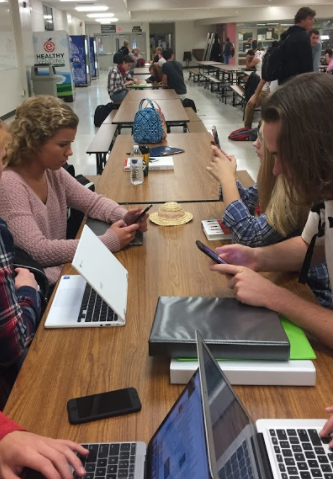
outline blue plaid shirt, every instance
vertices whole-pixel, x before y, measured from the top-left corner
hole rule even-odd
[[[246,189],[237,180],[237,186],[241,199],[235,201],[228,205],[222,219],[223,224],[229,229],[232,235],[233,242],[253,247],[266,246],[277,243],[283,240],[287,239],[278,233],[268,222],[265,214],[255,217],[255,213],[258,202],[258,189],[256,184]],[[328,308],[332,308],[333,304],[332,294],[327,267],[325,261],[310,268],[308,275],[307,283],[315,295],[321,305]],[[301,230],[295,229],[287,238],[297,236],[301,234]]]

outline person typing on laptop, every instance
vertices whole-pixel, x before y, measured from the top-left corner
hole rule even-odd
[[[79,120],[68,104],[55,97],[45,95],[29,98],[16,111],[16,118],[10,126],[13,140],[8,147],[6,161],[6,169],[0,187],[0,213],[8,223],[14,237],[15,244],[23,249],[42,264],[51,285],[57,281],[63,264],[72,260],[79,240],[66,240],[67,206],[81,211],[88,216],[111,224],[110,228],[100,238],[110,251],[117,252],[132,241],[137,230],[143,232],[147,230],[147,214],[136,224],[135,220],[142,209],[127,210],[115,202],[85,188],[62,168],[72,154],[71,144],[74,140]]]
[[[233,289],[240,302],[265,307],[284,315],[328,346],[333,349],[333,311],[304,300],[285,288],[279,287],[258,274],[257,271],[301,271],[300,282],[304,282],[310,264],[316,264],[326,259],[331,285],[333,280],[332,220],[333,214],[333,189],[331,134],[333,130],[333,114],[330,106],[333,101],[333,78],[319,73],[308,73],[300,75],[286,83],[268,98],[262,110],[264,125],[263,133],[267,147],[275,159],[273,174],[277,175],[283,172],[288,184],[287,191],[292,201],[296,197],[301,204],[313,205],[302,235],[290,239],[274,245],[254,249],[240,245],[229,245],[216,249],[230,265],[210,265],[211,270],[227,275],[229,287]]]
[[[41,473],[46,479],[72,479],[73,475],[69,466],[70,464],[75,470],[77,475],[81,477],[85,475],[86,472],[77,454],[84,456],[88,455],[88,450],[77,444],[71,441],[54,439],[40,436],[27,432],[20,426],[15,423],[0,412],[0,475],[1,479],[17,479],[21,476],[23,469],[27,467],[35,470]]]

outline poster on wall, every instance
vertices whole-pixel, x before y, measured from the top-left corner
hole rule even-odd
[[[88,41],[88,37],[85,35],[71,35],[71,58],[73,63],[74,73],[74,80],[76,86],[86,86],[90,85],[91,81],[90,72],[90,55]]]
[[[57,80],[57,96],[64,99],[66,101],[74,101],[75,97],[75,90],[73,70],[72,64],[70,60],[70,38],[66,31],[55,31],[51,32],[33,32],[33,40],[35,55],[35,64],[51,64],[55,67]]]

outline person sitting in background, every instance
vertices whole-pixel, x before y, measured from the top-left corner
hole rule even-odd
[[[257,183],[250,187],[245,189],[235,178],[237,166],[235,157],[226,154],[213,145],[211,162],[207,169],[212,176],[218,181],[221,186],[225,210],[222,220],[224,225],[229,229],[232,234],[233,242],[253,247],[264,246],[277,243],[287,238],[299,235],[303,230],[309,211],[309,206],[298,206],[292,203],[288,197],[282,174],[277,177],[273,175],[274,159],[265,146],[262,132],[264,126],[261,125],[257,140],[253,143],[260,161]],[[321,304],[326,307],[333,307],[332,293],[329,281],[327,268],[325,262],[311,268],[308,275],[307,282]],[[256,216],[258,205],[260,209],[260,215]]]
[[[0,410],[4,407],[21,366],[38,327],[41,315],[40,299],[37,284],[33,274],[26,269],[13,267],[14,253],[14,245],[13,238],[5,222],[0,217],[0,338]],[[6,153],[5,146],[11,140],[4,125],[0,121],[0,179],[2,175],[3,163]]]
[[[152,63],[157,63],[159,60],[159,54],[162,54],[162,48],[160,47],[156,47],[154,53],[154,55]]]
[[[128,210],[114,202],[84,187],[62,167],[72,154],[71,143],[75,140],[78,118],[69,105],[60,99],[50,96],[42,95],[27,99],[16,111],[16,118],[9,127],[13,139],[8,147],[3,181],[0,182],[0,210],[12,231],[16,245],[25,250],[43,266],[51,285],[57,281],[63,264],[72,261],[79,240],[66,240],[67,207],[75,208],[88,216],[112,224],[106,233],[98,238],[113,252],[119,251],[133,240],[137,229],[143,232],[147,229],[146,216],[137,223],[133,223],[142,210],[140,208]]]
[[[151,64],[149,68],[149,72],[151,75],[150,77],[146,79],[146,82],[149,83],[160,83],[162,80],[162,71],[158,64]]]
[[[325,50],[325,58],[328,66],[327,67],[326,72],[329,73],[333,72],[333,50],[329,48]]]
[[[20,479],[25,468],[29,468],[39,472],[47,479],[73,479],[73,474],[68,466],[72,466],[79,477],[85,476],[86,472],[78,455],[87,456],[90,452],[80,445],[68,440],[53,439],[37,435],[30,433],[0,412],[0,475],[1,479]]]
[[[128,91],[125,87],[139,82],[133,79],[129,72],[129,71],[135,61],[128,55],[124,56],[122,64],[117,65],[110,69],[108,76],[107,87],[108,93],[112,102],[119,103],[123,100],[128,92]]]
[[[163,53],[162,51],[158,53],[158,60],[157,65],[162,68],[163,65],[166,61],[164,57],[163,58]]]
[[[291,291],[272,282],[257,273],[261,271],[294,271],[301,271],[299,282],[303,283],[310,264],[315,265],[322,261],[326,260],[330,281],[333,282],[333,230],[332,226],[333,208],[333,165],[332,146],[333,124],[333,76],[320,73],[306,73],[291,79],[278,89],[265,101],[262,111],[265,143],[274,158],[273,174],[278,175],[282,173],[288,186],[287,193],[291,202],[304,205],[313,205],[302,235],[266,247],[252,248],[241,245],[227,245],[217,249],[218,253],[229,263],[224,265],[210,264],[210,269],[227,276],[227,282],[238,300],[251,305],[265,307],[285,316],[327,346],[333,349],[333,311],[299,297]]]
[[[164,86],[175,90],[178,95],[183,99],[184,99],[187,92],[186,86],[184,80],[183,72],[183,68],[180,62],[174,60],[174,54],[172,49],[167,49],[163,51],[163,56],[166,61],[162,67],[162,82]]]

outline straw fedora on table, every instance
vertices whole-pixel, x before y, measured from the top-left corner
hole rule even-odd
[[[159,208],[159,211],[151,214],[150,213],[149,220],[158,225],[165,226],[173,226],[185,224],[193,219],[193,214],[184,211],[179,203],[175,202],[167,202]]]

